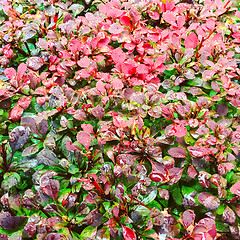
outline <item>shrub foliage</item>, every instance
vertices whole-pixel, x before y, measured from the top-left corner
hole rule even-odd
[[[0,181],[0,239],[19,239],[73,239],[106,239],[145,240],[150,239],[215,240],[240,239],[240,172],[239,167],[240,125],[240,87],[239,83],[240,37],[240,13],[238,3],[227,0],[154,0],[150,1],[126,0],[96,1],[38,0],[1,0],[0,5]]]

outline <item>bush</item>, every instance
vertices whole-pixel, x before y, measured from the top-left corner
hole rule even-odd
[[[123,239],[127,240],[168,239],[209,240],[240,239],[240,173],[239,166],[240,126],[240,87],[239,83],[240,35],[240,14],[238,2],[227,0],[124,1],[114,0],[109,1],[25,0],[3,0],[0,4],[0,62],[1,66],[0,85],[0,203],[0,239],[20,239]]]

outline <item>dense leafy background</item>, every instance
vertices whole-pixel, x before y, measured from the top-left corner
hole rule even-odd
[[[123,239],[127,240],[148,239],[175,239],[213,240],[240,239],[240,171],[239,167],[240,125],[240,87],[239,83],[240,39],[240,14],[238,1],[225,0],[125,1],[30,0],[1,0],[0,5],[0,181],[0,238],[12,240],[19,239],[85,239]]]

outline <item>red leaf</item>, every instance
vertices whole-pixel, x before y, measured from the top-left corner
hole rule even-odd
[[[135,232],[131,229],[122,225],[123,232],[123,236],[125,240],[136,240],[137,238]]]
[[[237,195],[238,196],[240,196],[240,182],[235,183],[232,187],[231,186],[230,192]]]
[[[20,99],[18,101],[19,106],[23,108],[23,109],[27,109],[31,102],[32,96],[28,96],[30,97],[23,97]]]
[[[223,222],[230,224],[234,224],[236,220],[236,216],[233,210],[227,206],[224,211],[222,217]]]
[[[191,48],[195,49],[198,44],[198,39],[196,34],[192,32],[191,32],[189,36],[185,39],[184,43],[186,48]]]
[[[149,176],[150,179],[155,182],[166,182],[167,180],[166,176],[160,173],[156,172],[152,172]]]
[[[172,157],[177,158],[186,158],[187,156],[185,149],[184,149],[181,147],[173,147],[175,148],[171,148],[168,152]]]
[[[89,133],[83,132],[79,132],[77,135],[77,141],[81,144],[87,149],[89,149],[91,141],[91,135]]]
[[[192,155],[196,157],[200,157],[199,158],[209,154],[209,152],[208,148],[199,146],[190,146],[189,145],[188,150],[190,153]]]
[[[194,223],[195,217],[195,215],[193,211],[191,210],[186,210],[183,214],[183,223],[185,228],[187,228]]]
[[[23,108],[18,105],[16,105],[11,111],[9,115],[9,119],[13,119],[11,120],[16,121],[20,120],[21,117],[23,113]]]

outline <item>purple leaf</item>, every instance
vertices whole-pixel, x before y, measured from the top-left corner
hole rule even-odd
[[[50,179],[54,176],[58,174],[57,173],[53,171],[48,171],[44,173],[43,173],[40,178],[39,183],[40,181],[40,186],[43,192],[54,200],[54,201],[58,199],[57,198],[60,186],[59,181],[55,179]]]
[[[171,148],[168,152],[170,155],[171,156],[175,158],[185,158],[187,157],[187,153],[186,153],[185,149],[184,149],[181,147],[173,147],[175,148]]]
[[[39,132],[43,135],[45,135],[47,133],[48,129],[48,123],[46,119],[42,119],[42,120],[38,125]]]
[[[4,229],[9,230],[13,230],[19,227],[19,225],[23,224],[23,222],[28,218],[25,216],[13,216],[8,212],[1,212],[0,215],[0,226]]]
[[[36,157],[39,163],[39,164],[43,164],[48,166],[52,166],[58,163],[58,159],[54,152],[50,150],[46,149],[44,149],[38,153],[37,157]]]
[[[9,133],[9,139],[10,145],[12,149],[13,153],[14,152],[19,149],[22,148],[27,141],[30,135],[30,128],[28,127],[23,126],[19,126],[15,128]]]

